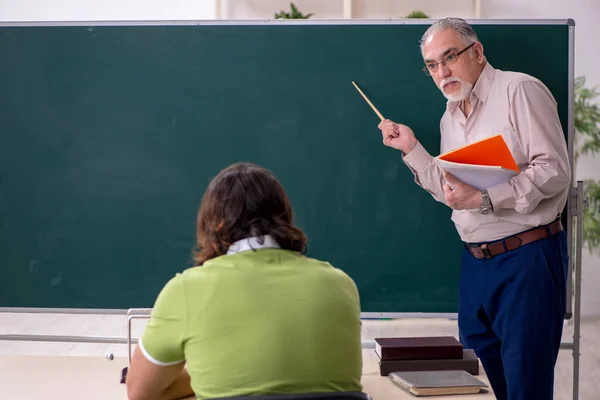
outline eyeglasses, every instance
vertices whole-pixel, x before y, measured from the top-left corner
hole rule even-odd
[[[460,55],[472,47],[477,42],[473,42],[461,51],[457,52],[451,52],[442,57],[441,62],[431,62],[427,63],[425,67],[423,68],[423,72],[428,76],[437,72],[440,63],[446,66],[454,64],[458,61],[458,56]]]

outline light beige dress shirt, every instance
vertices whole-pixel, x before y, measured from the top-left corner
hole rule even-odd
[[[559,216],[565,206],[571,182],[570,164],[566,142],[557,111],[557,103],[545,85],[537,79],[526,74],[497,70],[487,62],[470,95],[472,110],[467,118],[460,108],[460,102],[447,101],[447,107],[440,124],[442,153],[497,134],[502,134],[521,172],[506,182],[487,189],[494,208],[493,214],[483,215],[477,210],[453,210],[452,219],[462,240],[466,242],[481,242],[497,240],[534,227],[551,222]],[[415,176],[415,182],[429,192],[438,201],[445,203],[442,186],[444,182],[443,171],[420,143],[403,159]]]

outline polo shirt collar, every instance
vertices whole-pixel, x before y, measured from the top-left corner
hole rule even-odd
[[[280,248],[280,246],[274,238],[270,235],[263,235],[265,236],[251,237],[239,240],[233,243],[229,248],[227,252],[228,255],[250,250],[253,250],[265,248]]]

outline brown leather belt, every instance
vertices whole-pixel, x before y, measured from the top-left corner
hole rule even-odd
[[[477,245],[466,243],[465,246],[476,259],[488,259],[508,251],[514,250],[519,247],[561,232],[563,229],[560,219],[549,224],[541,226],[522,233],[511,236],[496,242]]]

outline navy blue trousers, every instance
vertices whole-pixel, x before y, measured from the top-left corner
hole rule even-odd
[[[566,234],[562,231],[555,235],[528,244],[489,259],[476,259],[465,249],[462,258],[458,315],[460,339],[464,347],[474,349],[482,363],[497,400],[548,400],[553,398],[554,384],[554,369],[560,345],[566,306],[566,283],[568,271],[568,256]]]

